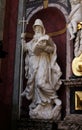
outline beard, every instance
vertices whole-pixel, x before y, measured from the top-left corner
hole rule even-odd
[[[44,35],[41,33],[37,33],[39,34],[35,34],[33,37],[34,40],[37,40],[42,36]]]

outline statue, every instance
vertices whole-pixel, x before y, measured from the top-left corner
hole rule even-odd
[[[75,33],[77,33],[77,28],[78,22],[79,24],[82,20],[82,3],[81,2],[82,0],[70,0],[71,7],[71,11],[68,17],[68,26],[67,27],[71,36],[70,40],[74,39],[75,37]]]
[[[56,61],[57,56],[56,51],[56,46],[55,44],[49,36],[45,34],[45,29],[43,23],[40,19],[36,19],[33,26],[33,29],[35,33],[32,40],[28,42],[23,44],[23,49],[25,53],[26,51],[25,64],[25,77],[27,80],[26,88],[25,89],[22,93],[21,96],[27,96],[25,97],[29,100],[32,100],[32,102],[29,107],[29,114],[31,118],[42,119],[51,119],[56,120],[60,119],[61,115],[60,110],[61,112],[61,105],[62,103],[60,99],[58,98],[57,91],[60,88],[61,82],[60,78],[62,74],[59,66]]]

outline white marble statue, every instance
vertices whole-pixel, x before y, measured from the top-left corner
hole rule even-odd
[[[71,38],[70,36],[70,40],[74,39],[75,38],[75,34],[77,31],[77,26],[79,22],[82,22],[82,0],[70,0],[71,7],[71,11],[68,17],[68,26],[67,27],[69,31]]]
[[[51,119],[56,120],[60,119],[61,113],[61,106],[62,102],[61,101],[58,97],[56,91],[60,88],[61,82],[60,78],[62,73],[61,72],[60,68],[56,61],[57,56],[56,51],[56,46],[55,44],[49,36],[45,34],[45,29],[43,23],[40,19],[36,19],[33,26],[33,29],[35,33],[32,40],[28,42],[23,44],[24,53],[25,52],[26,52],[25,65],[25,76],[27,80],[27,84],[25,89],[22,93],[21,96],[27,96],[25,97],[29,100],[32,100],[32,102],[29,107],[29,114],[31,118],[42,119]]]

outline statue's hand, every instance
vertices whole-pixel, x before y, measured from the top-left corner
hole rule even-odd
[[[40,49],[41,47],[41,49],[45,49],[47,43],[44,39],[44,41],[41,41],[35,46]]]
[[[46,52],[51,53],[54,51],[54,48],[50,46],[47,46],[45,49]]]
[[[26,33],[21,33],[21,39],[25,39],[26,35]]]

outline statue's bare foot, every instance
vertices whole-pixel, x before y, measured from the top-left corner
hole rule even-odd
[[[27,92],[28,94],[28,89],[26,88],[21,94],[22,97],[26,96]]]
[[[39,104],[34,110],[33,108],[33,112],[36,113],[41,110],[42,106],[42,105]]]
[[[26,95],[26,94],[25,90],[21,93],[21,97],[27,96]]]
[[[57,106],[61,106],[62,102],[60,99],[56,98],[54,101],[54,102]]]

